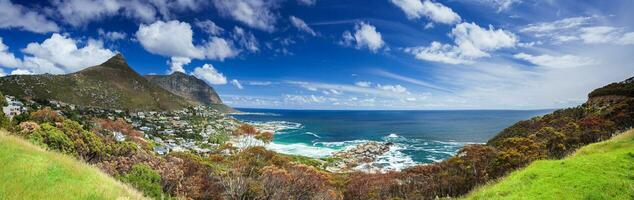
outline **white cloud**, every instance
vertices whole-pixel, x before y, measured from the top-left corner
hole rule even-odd
[[[592,17],[570,17],[572,18],[567,18],[551,22],[546,22],[530,24],[520,30],[523,32],[529,32],[541,34],[546,34],[566,29],[575,28],[588,24],[589,24]]]
[[[225,0],[214,0],[213,3],[216,8],[221,15],[231,17],[235,20],[241,22],[250,27],[269,32],[274,31],[278,13],[272,11],[278,7],[278,2],[275,0],[270,1],[264,0],[233,0],[229,1]]]
[[[205,64],[201,67],[196,67],[192,73],[192,75],[206,82],[207,84],[212,85],[222,85],[227,83],[227,79],[226,78],[223,74],[219,72],[210,64]]]
[[[153,6],[146,2],[140,2],[137,0],[128,1],[116,0],[59,0],[55,1],[52,1],[57,12],[64,20],[64,22],[74,26],[83,26],[90,22],[99,20],[120,14],[147,22],[154,20],[156,15],[156,11]]]
[[[207,59],[224,61],[224,59],[234,57],[238,55],[239,51],[234,48],[231,42],[219,37],[213,36],[209,40],[198,46],[193,43],[193,32],[190,25],[185,22],[173,21],[163,22],[161,20],[149,25],[141,24],[138,31],[136,32],[136,36],[142,46],[149,52],[155,54],[172,57],[170,62],[171,68],[170,72],[179,71],[184,71],[183,66],[191,62],[191,58],[200,59]]]
[[[529,62],[538,66],[554,68],[572,68],[585,66],[598,64],[598,62],[590,58],[582,57],[571,55],[553,56],[545,54],[536,56],[524,53],[514,54],[515,58],[524,60]]]
[[[223,33],[224,31],[224,29],[216,25],[213,21],[209,20],[206,20],[202,21],[197,21],[196,20],[195,25],[201,29],[205,32],[212,35],[217,36]]]
[[[360,22],[355,25],[355,31],[354,35],[347,31],[343,33],[342,38],[343,38],[340,44],[347,46],[351,46],[353,43],[357,49],[366,48],[373,52],[376,52],[385,45],[385,42],[383,41],[381,33],[377,32],[375,26],[369,24],[364,22]]]
[[[410,83],[424,87],[433,89],[446,92],[452,93],[452,91],[443,87],[438,86],[434,84],[421,80],[396,74],[395,74],[391,72],[380,70],[376,70],[374,74],[384,77],[402,81]]]
[[[361,87],[371,87],[372,83],[368,81],[359,81],[354,83],[356,84],[354,85]]]
[[[234,79],[231,81],[232,85],[233,85],[239,89],[243,89],[243,87],[241,83],[236,79]]]
[[[168,73],[170,74],[176,72],[180,72],[185,73],[184,65],[186,65],[190,63],[191,61],[191,59],[187,57],[171,57],[170,60],[169,65],[170,63],[170,70]]]
[[[297,0],[297,2],[301,5],[310,6],[314,6],[316,4],[317,0]]]
[[[376,88],[377,87],[379,89],[393,92],[398,93],[408,93],[407,88],[406,88],[402,86],[397,84],[398,85],[385,85],[377,84]]]
[[[165,56],[178,57],[200,58],[204,58],[204,53],[193,44],[193,32],[190,25],[187,22],[171,21],[166,22],[158,21],[148,25],[141,24],[136,34],[136,36],[142,46],[149,52]]]
[[[269,81],[248,81],[247,83],[248,85],[259,86],[265,86],[272,85],[273,83]]]
[[[236,57],[239,53],[239,51],[235,49],[231,43],[226,40],[222,38],[216,37],[212,37],[210,41],[205,44],[206,45],[202,47],[204,55],[207,59],[218,60],[222,61],[227,58]]]
[[[8,29],[13,28],[39,33],[55,32],[59,31],[58,25],[54,22],[48,20],[45,16],[40,14],[37,12],[28,10],[28,9],[22,6],[17,4],[13,4],[10,0],[0,0],[0,28]]]
[[[450,8],[443,5],[439,3],[428,0],[420,1],[422,0],[391,0],[391,2],[403,10],[409,19],[415,19],[420,18],[424,16],[435,22],[447,24],[453,24],[461,22],[461,17]]]
[[[14,54],[10,52],[9,51],[9,47],[4,44],[3,42],[3,38],[0,37],[0,67],[16,68],[21,66],[23,61],[18,58],[16,58]]]
[[[20,69],[16,69],[12,71],[11,74],[12,75],[30,75],[34,74],[34,73],[28,70]]]
[[[489,4],[494,6],[498,8],[497,12],[501,12],[510,9],[513,5],[518,4],[519,4],[523,1],[521,0],[480,0],[484,3]]]
[[[71,38],[56,33],[41,43],[30,43],[22,51],[25,55],[22,68],[37,74],[42,73],[52,73],[56,74],[74,72],[84,68],[100,64],[115,55],[113,51],[103,48],[103,42],[96,40],[88,40],[87,44],[83,47],[78,47],[77,42]]]
[[[293,26],[300,30],[310,34],[310,35],[315,36],[318,34],[311,28],[301,19],[297,17],[293,16],[290,16],[289,18]]]
[[[243,48],[248,50],[250,52],[254,53],[259,51],[259,43],[256,37],[251,32],[247,31],[242,28],[235,26],[237,27],[234,27],[232,36],[235,41]]]
[[[450,35],[454,40],[454,45],[444,44],[435,41],[426,47],[416,47],[406,48],[405,52],[410,53],[415,55],[417,59],[452,64],[467,64],[478,58],[490,56],[489,52],[499,49],[513,47],[517,45],[518,39],[516,35],[508,31],[497,29],[491,26],[487,29],[479,26],[474,23],[461,23],[452,29]]]
[[[125,39],[127,36],[128,35],[124,32],[116,32],[118,31],[107,32],[100,28],[98,31],[99,36],[100,36],[108,40],[113,41]]]
[[[545,22],[527,25],[527,26],[521,29],[522,32],[531,33],[536,37],[541,38],[548,38],[554,40],[556,43],[580,41],[586,44],[604,44],[627,45],[634,44],[634,32],[629,32],[624,28],[597,24],[598,16],[593,16],[591,17],[576,17],[566,18],[551,22]]]

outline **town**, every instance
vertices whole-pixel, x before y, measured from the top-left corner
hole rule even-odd
[[[96,118],[112,120],[121,119],[133,126],[135,130],[141,133],[146,141],[151,141],[154,152],[160,155],[164,155],[170,152],[181,152],[188,151],[201,154],[210,152],[216,149],[222,144],[230,140],[230,134],[241,124],[238,120],[224,113],[219,112],[211,107],[203,106],[198,106],[190,107],[178,110],[166,111],[131,111],[112,109],[106,109],[91,107],[84,107],[54,100],[39,102],[31,100],[21,100],[9,95],[5,96],[7,105],[2,108],[5,115],[11,118],[26,114],[31,110],[37,110],[48,106],[59,114],[83,123],[89,123]],[[119,132],[113,131],[107,134],[112,134],[113,138],[119,142],[131,139]]]

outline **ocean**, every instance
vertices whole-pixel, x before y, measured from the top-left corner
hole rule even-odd
[[[449,111],[345,111],[323,110],[286,110],[264,109],[239,109],[243,114],[232,115],[237,119],[242,120],[275,132],[274,139],[266,148],[281,153],[300,155],[317,158],[329,156],[334,152],[350,148],[356,145],[370,141],[382,141],[395,143],[389,152],[379,157],[374,164],[381,166],[386,170],[400,170],[410,166],[441,161],[456,154],[458,150],[466,144],[483,143],[505,128],[516,122],[552,112],[552,110],[471,110]]]

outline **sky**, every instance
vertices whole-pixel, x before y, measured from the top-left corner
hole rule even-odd
[[[122,54],[132,68],[141,74],[168,74],[178,71],[198,77],[217,90],[224,102],[231,106],[245,108],[319,109],[398,109],[421,110],[456,109],[533,109],[569,107],[583,103],[592,89],[634,76],[634,0],[601,1],[543,0],[288,0],[68,0],[32,1],[0,0],[0,76],[19,74],[66,74],[99,64],[118,53]]]

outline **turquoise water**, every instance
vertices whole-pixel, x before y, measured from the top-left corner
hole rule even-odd
[[[338,111],[304,110],[242,109],[238,109],[246,113],[234,117],[275,131],[275,140],[266,148],[283,153],[295,154],[313,157],[325,157],[336,151],[369,141],[389,141],[395,144],[391,151],[380,157],[376,162],[389,169],[399,169],[416,164],[436,162],[447,158],[455,154],[462,146],[472,143],[484,143],[500,131],[516,122],[551,112],[553,110],[541,110],[519,111],[498,110],[438,111]]]

